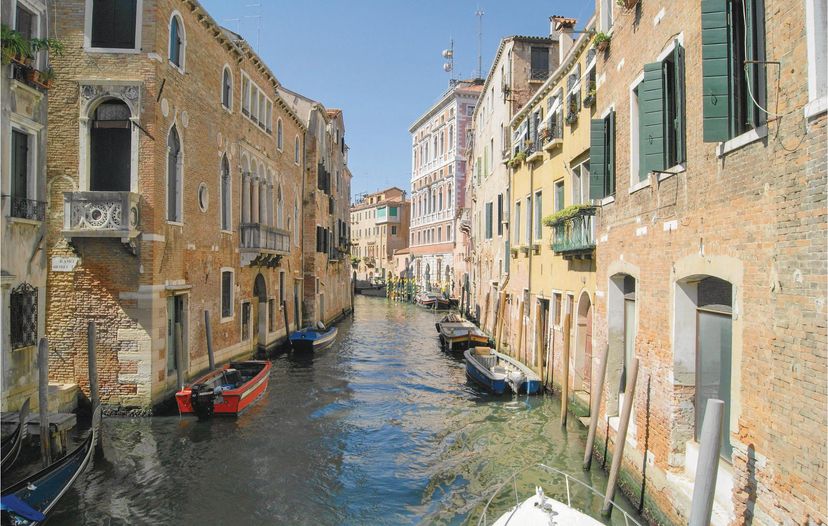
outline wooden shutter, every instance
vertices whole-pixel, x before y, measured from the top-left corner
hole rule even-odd
[[[615,195],[615,153],[616,149],[615,124],[615,111],[612,110],[605,120],[607,129],[606,132],[605,155],[605,177],[604,196]]]
[[[664,170],[666,164],[665,157],[666,150],[665,145],[665,80],[662,62],[644,64],[644,77],[638,89],[639,103],[639,140],[641,156],[639,163],[639,179],[643,180],[649,172]]]
[[[676,162],[680,163],[686,161],[685,148],[685,84],[684,61],[684,51],[682,46],[676,41],[673,53],[673,61],[675,85],[674,103],[675,105],[675,122],[671,124],[674,126],[675,134],[675,152]]]
[[[589,195],[590,199],[600,199],[604,198],[605,180],[607,176],[607,161],[606,140],[607,128],[605,119],[592,119],[590,131],[590,186]],[[557,208],[558,204],[556,201],[555,205]]]
[[[702,65],[703,99],[703,142],[715,142],[724,141],[730,138],[731,102],[730,53],[729,45],[730,35],[727,8],[728,0],[702,0]]]

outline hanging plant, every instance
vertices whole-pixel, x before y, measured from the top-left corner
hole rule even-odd
[[[570,219],[578,215],[582,211],[588,209],[593,209],[592,205],[579,204],[581,205],[570,205],[557,212],[548,216],[543,219],[543,224],[549,227],[553,227]]]
[[[25,39],[21,34],[4,24],[2,26],[2,35],[0,39],[2,42],[2,65],[8,64],[13,60],[22,64],[31,54],[31,48],[29,40]]]
[[[603,32],[600,32],[595,35],[593,42],[595,47],[600,51],[604,51],[609,47],[611,39],[611,35]]]

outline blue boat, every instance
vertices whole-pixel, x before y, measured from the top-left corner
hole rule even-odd
[[[98,405],[93,415],[92,430],[81,445],[61,459],[51,464],[46,468],[16,483],[7,489],[3,489],[0,498],[0,515],[2,524],[13,524],[19,526],[34,526],[45,521],[49,513],[64,495],[90,462],[98,436],[101,417],[101,409]]]
[[[528,367],[511,357],[487,347],[476,347],[465,352],[466,366],[467,375],[483,385],[496,394],[503,394],[507,386],[514,394],[537,394],[541,392],[542,385],[540,377]]]
[[[493,349],[486,347],[475,347],[464,352],[466,364],[466,372],[468,377],[485,387],[494,394],[502,394],[506,391],[507,385],[507,377],[505,368],[498,365],[497,353]]]
[[[297,351],[315,351],[323,349],[332,344],[336,337],[338,331],[336,327],[326,329],[323,324],[321,328],[313,327],[308,327],[290,334],[289,339],[292,348]]]

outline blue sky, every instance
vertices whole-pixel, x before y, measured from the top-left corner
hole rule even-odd
[[[484,77],[502,36],[515,34],[541,36],[549,33],[548,16],[555,14],[578,18],[580,27],[592,13],[595,0],[479,0],[351,0],[232,0],[202,0],[203,5],[220,24],[237,31],[256,47],[257,15],[261,15],[261,28],[257,50],[283,85],[344,112],[347,142],[350,147],[349,165],[353,173],[352,194],[389,187],[410,188],[410,124],[439,98],[448,85],[449,75],[442,70],[443,59],[440,54],[454,38],[456,74],[460,77],[473,77],[477,70],[477,19],[474,14],[478,7],[484,11],[482,52]]]

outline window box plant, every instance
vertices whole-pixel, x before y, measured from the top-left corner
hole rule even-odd
[[[600,32],[596,34],[593,42],[595,47],[600,51],[605,51],[609,47],[611,39],[611,35],[603,32]]]
[[[512,247],[510,250],[511,255],[513,258],[517,258],[519,253],[519,249],[516,247]]]
[[[511,160],[509,164],[510,168],[516,168],[520,166],[520,164],[526,160],[527,156],[525,151],[519,151]]]
[[[519,248],[520,252],[524,254],[524,255],[528,255],[529,251],[529,246],[525,245],[521,245]]]
[[[584,98],[583,103],[583,107],[586,108],[592,107],[596,101],[596,90],[593,86],[587,93],[587,94]]]
[[[531,248],[534,254],[537,255],[540,253],[541,246],[540,243],[533,243]]]
[[[638,0],[616,0],[617,5],[624,7],[627,9],[631,9],[635,7],[638,3]]]

